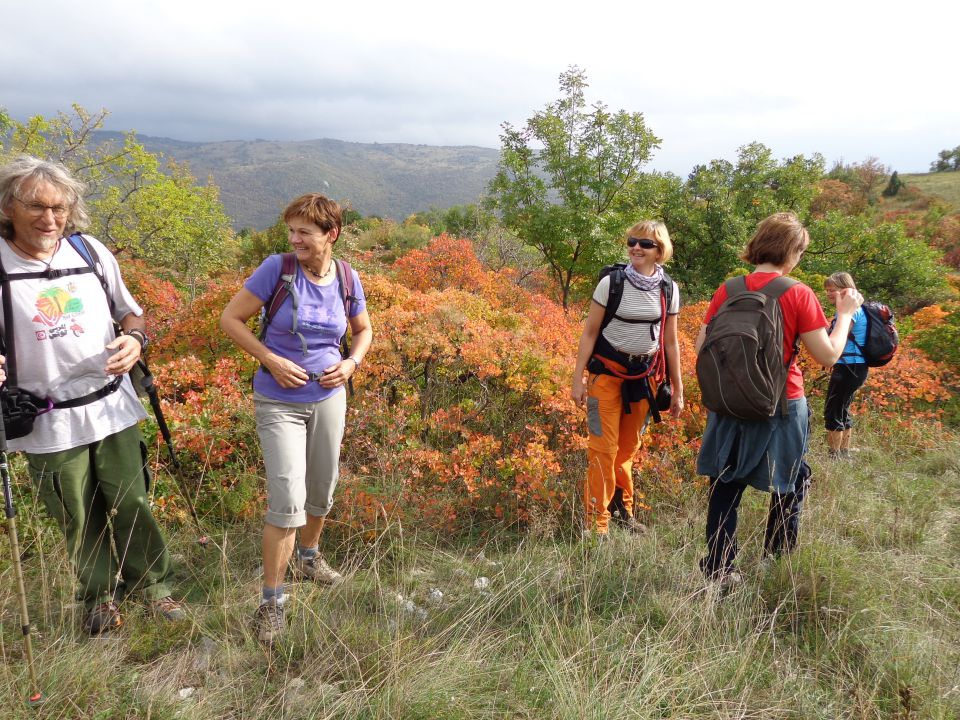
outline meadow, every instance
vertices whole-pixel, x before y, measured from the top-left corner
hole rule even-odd
[[[931,430],[920,451],[911,440],[879,442],[869,422],[859,437],[863,448],[855,463],[827,462],[818,432],[811,455],[815,474],[799,551],[765,568],[758,563],[765,496],[749,493],[742,523],[744,587],[722,599],[704,585],[695,564],[703,549],[704,490],[697,482],[655,503],[646,536],[615,535],[606,543],[583,542],[570,527],[493,530],[484,537],[448,539],[385,519],[367,534],[345,534],[325,548],[347,572],[347,581],[334,589],[292,584],[288,637],[271,649],[260,646],[248,627],[258,588],[258,523],[232,525],[203,550],[190,526],[169,528],[192,616],[175,627],[159,625],[133,603],[127,603],[128,625],[111,639],[92,641],[82,636],[59,536],[28,502],[22,515],[30,603],[36,626],[35,651],[45,703],[30,710],[23,703],[27,689],[9,563],[4,562],[0,590],[5,718],[651,718],[957,718],[960,714],[960,447],[957,436]]]

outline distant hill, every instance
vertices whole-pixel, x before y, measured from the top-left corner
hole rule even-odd
[[[188,142],[137,134],[138,141],[149,151],[190,165],[192,173],[203,183],[209,176],[220,187],[222,202],[236,229],[247,227],[262,229],[274,223],[285,204],[303,192],[320,191],[366,215],[377,215],[401,220],[414,212],[434,206],[443,208],[477,201],[496,171],[498,150],[468,146],[457,147],[404,144],[365,144],[326,139],[306,141],[266,141]],[[121,133],[101,131],[96,134],[101,142],[121,140]]]

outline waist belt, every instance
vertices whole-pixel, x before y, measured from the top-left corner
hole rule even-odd
[[[123,379],[123,375],[117,375],[106,385],[102,388],[98,390],[77,398],[52,403],[52,409],[64,409],[77,407],[92,403],[115,392],[119,387]]]

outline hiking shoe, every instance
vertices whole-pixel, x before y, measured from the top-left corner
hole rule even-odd
[[[618,520],[613,525],[615,528],[624,532],[635,535],[641,535],[647,532],[647,527],[633,516],[629,516],[624,520]]]
[[[343,576],[337,571],[329,566],[327,562],[318,554],[311,558],[303,557],[298,557],[295,563],[295,569],[301,576],[319,583],[327,585],[335,585],[339,583],[343,580]]]
[[[112,601],[108,601],[94,606],[88,613],[84,623],[84,626],[90,636],[96,637],[120,628],[123,624],[123,619],[116,604]]]
[[[284,602],[274,599],[261,603],[254,615],[254,626],[259,641],[266,644],[271,644],[285,632],[285,615]]]
[[[187,615],[183,604],[175,600],[170,595],[156,600],[149,602],[148,607],[155,615],[169,621],[177,621],[186,619]]]

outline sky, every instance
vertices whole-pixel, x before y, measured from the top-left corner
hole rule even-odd
[[[1,0],[0,15],[0,106],[16,119],[67,111],[77,102],[88,110],[109,110],[105,128],[190,141],[336,139],[360,142],[392,142],[499,147],[502,122],[518,125],[559,97],[558,75],[574,64],[588,76],[587,101],[643,114],[649,129],[663,141],[645,169],[687,174],[696,165],[715,159],[736,160],[737,148],[754,141],[767,145],[778,159],[821,152],[829,165],[876,158],[891,170],[925,172],[940,150],[960,146],[960,95],[954,34],[960,20],[960,3],[928,0],[899,1],[717,2],[671,0],[662,2],[485,0],[481,2],[355,0],[337,3],[293,0],[49,0],[39,5],[21,0]]]

